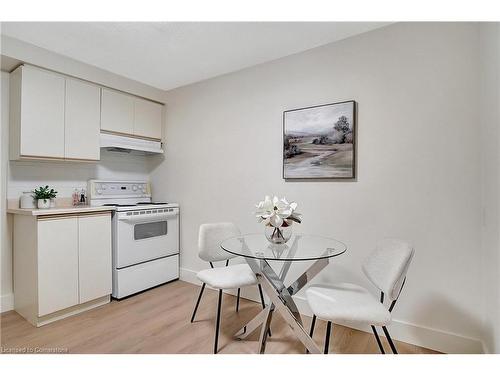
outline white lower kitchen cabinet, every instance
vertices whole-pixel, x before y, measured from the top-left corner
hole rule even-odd
[[[79,304],[79,286],[78,273],[79,269],[78,254],[78,217],[65,218],[61,217],[49,218],[37,219],[37,244],[38,298],[38,315],[43,316]]]
[[[110,295],[112,292],[112,276],[111,239],[111,224],[109,215],[102,215],[98,216],[89,216],[79,217],[78,222],[79,271],[78,275],[79,293],[79,304],[85,303],[105,295]]]
[[[34,216],[26,215],[14,215],[14,298],[15,310],[35,326],[40,326],[109,302],[112,287],[111,238],[111,213],[107,211],[82,214]]]

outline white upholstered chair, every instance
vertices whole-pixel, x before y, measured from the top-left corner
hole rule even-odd
[[[201,225],[199,231],[199,257],[203,260],[209,262],[211,268],[200,271],[197,275],[198,279],[203,282],[191,319],[191,323],[194,321],[196,313],[206,285],[219,290],[215,332],[214,355],[218,350],[218,340],[222,300],[222,293],[223,289],[238,289],[237,294],[236,311],[239,311],[240,288],[245,286],[258,285],[262,306],[265,309],[265,304],[261,287],[258,283],[254,273],[247,264],[229,265],[229,260],[235,256],[223,250],[220,245],[224,240],[232,237],[239,236],[240,232],[236,225],[232,223],[210,223]],[[219,262],[225,261],[225,267],[214,267],[214,262]]]
[[[379,289],[381,293],[379,302],[368,290],[358,285],[347,283],[341,283],[330,285],[313,285],[306,290],[306,297],[313,314],[310,332],[310,336],[313,336],[315,323],[317,318],[327,321],[327,326],[324,353],[328,353],[332,323],[343,324],[351,322],[369,324],[372,329],[381,353],[385,353],[375,326],[382,327],[393,353],[397,355],[397,350],[386,327],[391,322],[391,313],[403,287],[406,278],[406,274],[414,254],[414,249],[406,242],[394,239],[387,239],[380,242],[375,250],[368,256],[362,267],[364,273],[373,285]],[[388,309],[384,304],[384,296],[390,303]]]

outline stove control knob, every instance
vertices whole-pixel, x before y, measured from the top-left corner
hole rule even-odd
[[[132,188],[133,191],[137,191],[137,185],[133,185]]]
[[[102,194],[102,190],[101,189],[97,189],[97,194]]]

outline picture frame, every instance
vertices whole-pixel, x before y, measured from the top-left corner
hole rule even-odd
[[[357,103],[352,100],[337,102],[287,110],[283,112],[283,137],[282,142],[283,152],[282,156],[283,160],[282,176],[286,180],[354,180],[356,176]]]

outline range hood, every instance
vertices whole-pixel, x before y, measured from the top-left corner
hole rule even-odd
[[[100,137],[100,147],[112,151],[129,153],[133,151],[138,152],[142,154],[162,154],[163,152],[162,145],[160,141],[142,139],[138,138],[125,136],[106,133],[101,132]]]

